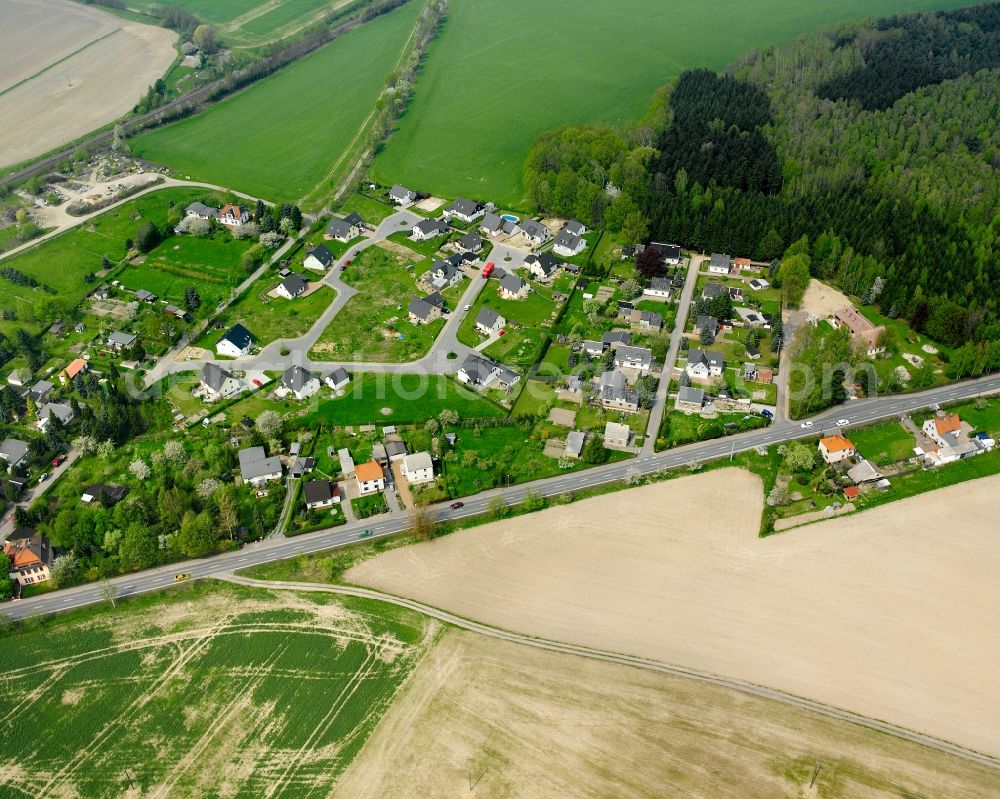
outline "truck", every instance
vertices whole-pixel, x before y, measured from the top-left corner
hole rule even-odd
[[[494,270],[495,266],[493,262],[487,262],[485,266],[482,271],[482,275],[483,279],[488,279]]]

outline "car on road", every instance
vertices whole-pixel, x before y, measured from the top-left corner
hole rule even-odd
[[[813,427],[814,423],[811,421],[808,421],[801,423],[800,427],[803,429],[808,429]]]
[[[839,419],[835,422],[838,427],[842,427],[847,425],[851,422],[847,419]]]
[[[460,508],[464,507],[464,503],[460,501],[456,501],[456,502],[451,503],[450,508],[453,510],[462,509]]]
[[[190,573],[183,572],[181,573],[175,574],[174,579],[175,582],[179,582],[187,580],[190,578]]]
[[[65,462],[67,458],[67,454],[59,454],[53,458],[52,463],[53,467],[57,467],[61,465]]]
[[[367,538],[372,536],[374,532],[370,529],[366,529],[360,533],[358,537],[361,538]]]
[[[49,477],[48,473],[42,473],[39,478],[39,483],[45,482],[48,478]]]
[[[471,305],[470,304],[466,304],[465,306],[464,304],[464,311],[468,311],[471,309]]]

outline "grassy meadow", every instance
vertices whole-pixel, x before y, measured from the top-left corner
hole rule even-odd
[[[415,189],[451,197],[461,195],[513,206],[522,204],[522,168],[531,143],[539,132],[565,124],[632,121],[641,115],[655,90],[689,67],[721,68],[748,49],[780,44],[840,20],[963,5],[955,0],[851,0],[804,3],[793,0],[767,0],[751,4],[730,0],[650,3],[646,0],[621,0],[612,7],[602,0],[577,0],[570,9],[561,4],[514,0],[498,3],[481,0],[452,0],[444,31],[432,44],[411,105],[374,164],[371,174],[381,183],[401,182]]]
[[[423,5],[415,0],[352,31],[314,53],[202,113],[132,139],[133,152],[145,158],[170,165],[176,177],[190,177],[241,190],[276,201],[297,201],[323,182],[346,152],[375,105],[388,76],[393,70]]]
[[[0,774],[0,794],[6,797],[59,796],[116,797],[126,795],[186,797],[224,796],[235,797],[327,795],[393,700],[397,690],[427,647],[426,622],[415,614],[369,602],[246,588],[212,582],[183,586],[163,593],[48,618],[4,634],[0,654],[0,717],[19,731],[4,742],[6,768]]]

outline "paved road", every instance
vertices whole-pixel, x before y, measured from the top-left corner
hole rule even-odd
[[[241,585],[270,589],[331,593],[379,601],[412,610],[450,625],[494,638],[544,650],[589,658],[700,681],[820,714],[824,716],[852,723],[996,769],[1000,769],[1000,759],[970,750],[940,739],[835,707],[744,681],[636,657],[522,635],[479,623],[415,601],[374,590],[352,587],[278,581],[262,581],[226,574],[220,578]]]
[[[665,411],[674,367],[678,357],[691,304],[701,265],[708,258],[698,255],[692,255],[685,284],[679,299],[676,320],[654,402],[646,429],[647,435],[641,447],[641,455],[653,455],[655,448],[655,443]]]
[[[837,418],[848,418],[855,426],[925,408],[934,403],[950,402],[983,394],[1000,392],[1000,374],[937,388],[917,394],[889,396],[858,401],[832,409],[813,418],[814,426],[806,430],[793,423],[784,423],[722,439],[697,443],[655,454],[507,488],[492,489],[466,499],[461,510],[451,510],[446,502],[432,507],[441,521],[486,513],[493,497],[502,497],[509,505],[522,502],[528,489],[546,496],[558,495],[622,480],[633,470],[648,474],[664,469],[719,459],[740,452],[793,439],[815,437],[825,429],[832,429]],[[357,542],[360,530],[371,529],[375,537],[393,535],[408,528],[409,519],[405,516],[362,521],[289,539],[271,539],[249,545],[238,551],[180,563],[117,578],[111,581],[121,597],[163,588],[173,584],[175,573],[188,572],[194,578],[208,577],[236,569]],[[4,606],[3,611],[15,619],[35,614],[56,612],[101,601],[101,585],[88,584],[27,599]]]
[[[48,479],[28,492],[26,496],[16,503],[4,517],[0,527],[0,540],[4,540],[15,529],[14,516],[15,507],[27,508],[37,499],[45,494],[58,480],[61,476],[78,458],[78,452],[71,449],[66,452],[66,459],[60,466],[51,468],[48,472]]]

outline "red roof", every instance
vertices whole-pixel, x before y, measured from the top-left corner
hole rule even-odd
[[[847,450],[855,450],[855,445],[843,436],[837,435],[833,435],[821,439],[820,443],[827,452],[835,452]]]
[[[843,492],[846,498],[852,500],[858,498],[860,495],[860,491],[856,486],[851,486],[845,488]]]
[[[366,482],[384,479],[384,473],[381,465],[375,461],[371,461],[356,466],[355,471],[356,478],[360,482]]]
[[[956,414],[952,413],[935,419],[935,425],[937,433],[940,436],[950,433],[960,431],[961,427],[961,422],[960,417]]]

